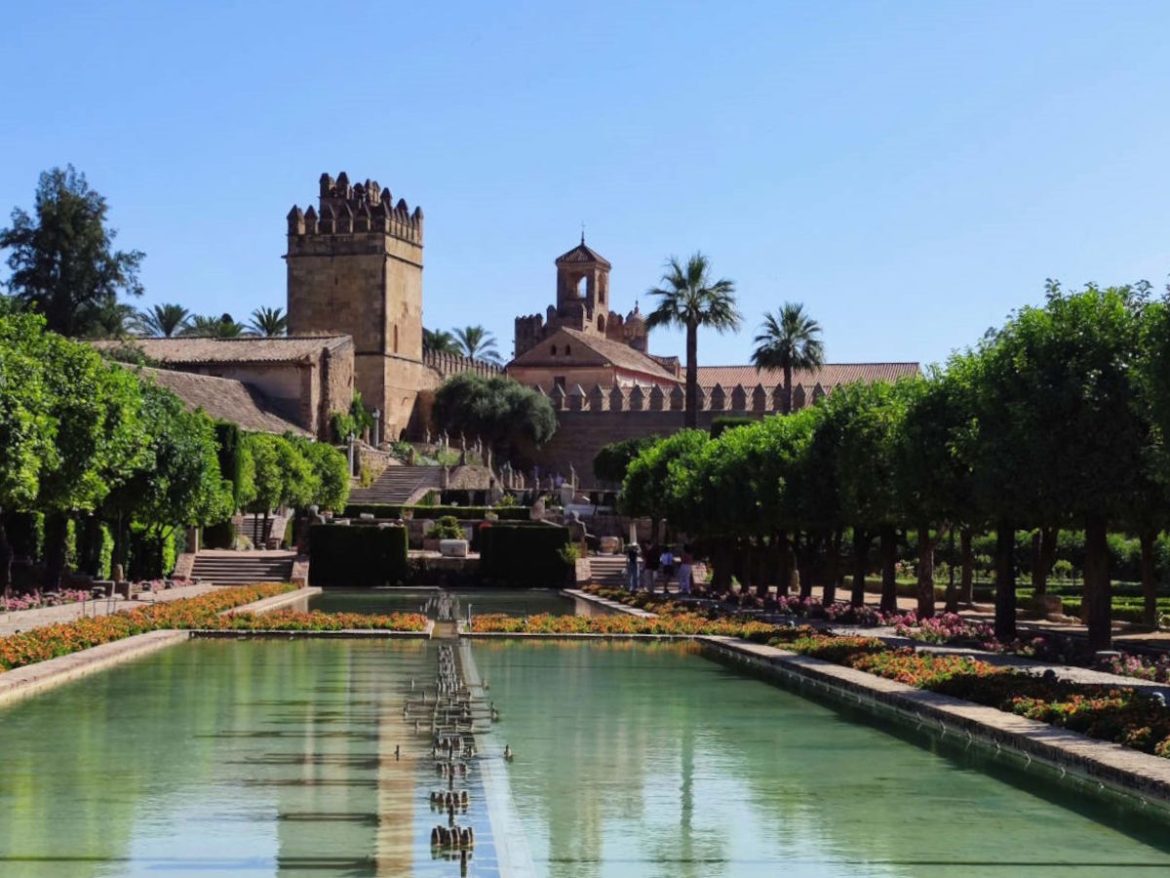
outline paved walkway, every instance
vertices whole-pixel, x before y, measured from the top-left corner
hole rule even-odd
[[[91,600],[37,609],[0,613],[0,637],[23,631],[52,624],[71,621],[86,616],[97,616],[148,605],[151,603],[193,597],[215,590],[215,586],[206,583],[175,588],[155,593],[143,594],[141,599],[128,600],[121,598]]]

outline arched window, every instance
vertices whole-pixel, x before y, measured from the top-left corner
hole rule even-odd
[[[399,330],[397,325],[394,325],[393,330],[393,349],[394,353],[399,353]]]
[[[605,319],[603,315],[599,314],[597,320],[598,330],[603,333],[606,331],[606,326]]]
[[[550,355],[555,356],[556,356],[557,352],[557,347],[555,344],[550,347]]]
[[[564,353],[568,356],[571,352],[571,346],[566,344]]]

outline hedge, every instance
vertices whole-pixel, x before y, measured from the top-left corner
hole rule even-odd
[[[379,519],[401,519],[403,508],[411,510],[414,518],[431,520],[448,515],[464,520],[483,520],[488,512],[496,513],[500,520],[530,520],[530,508],[521,506],[501,507],[467,506],[407,506],[388,504],[350,504],[345,508],[344,517],[358,518],[363,514],[372,514]]]
[[[502,585],[538,587],[559,587],[565,583],[568,566],[560,553],[569,543],[568,529],[557,525],[522,526],[495,523],[479,529],[480,573],[483,580]]]
[[[354,527],[338,525],[313,525],[310,530],[310,581],[313,586],[367,588],[406,583],[408,577],[408,542],[406,529],[402,527]]]

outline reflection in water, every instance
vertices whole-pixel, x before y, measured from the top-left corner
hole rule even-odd
[[[402,700],[410,677],[433,674],[428,645],[420,641],[194,641],[62,688],[0,712],[6,734],[0,788],[0,876],[77,876],[230,874],[345,876],[451,875],[451,864],[431,861],[427,834],[434,819],[425,801],[433,778],[430,765],[413,758],[430,748],[402,726]],[[401,744],[403,759],[393,757]]]
[[[979,756],[938,754],[859,719],[748,677],[696,655],[690,646],[659,644],[477,641],[474,650],[480,671],[492,680],[492,695],[503,716],[496,733],[514,745],[518,756],[509,768],[511,789],[540,871],[552,876],[904,876],[1064,876],[1069,870],[1096,877],[1170,875],[1170,844],[1131,812],[1081,804],[1076,795],[1011,771],[1016,784],[1005,783]]]
[[[970,756],[933,752],[844,713],[738,674],[677,644],[476,641],[474,655],[502,717],[492,734],[495,746],[511,745],[517,757],[506,766],[517,814],[542,874],[560,878],[628,876],[945,876],[1153,876],[1170,874],[1164,825],[1151,829],[1130,811],[1078,801],[1076,795]],[[171,875],[455,876],[459,865],[431,859],[429,831],[441,819],[426,803],[436,781],[427,744],[403,726],[403,700],[411,679],[434,675],[434,647],[419,641],[217,641],[192,641],[0,711],[5,734],[0,769],[0,875],[36,878]],[[493,874],[496,856],[478,788],[472,877]]]

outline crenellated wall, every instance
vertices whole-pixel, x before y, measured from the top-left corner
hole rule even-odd
[[[685,395],[682,386],[613,386],[607,389],[596,385],[588,391],[577,384],[565,391],[557,388],[547,395],[557,415],[558,427],[553,438],[536,453],[536,462],[544,473],[560,473],[567,478],[574,469],[581,485],[594,487],[597,483],[592,471],[592,462],[598,451],[607,444],[643,436],[666,436],[684,428]],[[719,385],[700,389],[700,408],[697,419],[699,428],[707,430],[718,417],[762,417],[782,411],[782,386],[767,387],[759,383],[750,389],[739,384],[729,390]],[[833,389],[817,383],[810,386],[794,385],[793,405],[796,410],[820,399]]]

